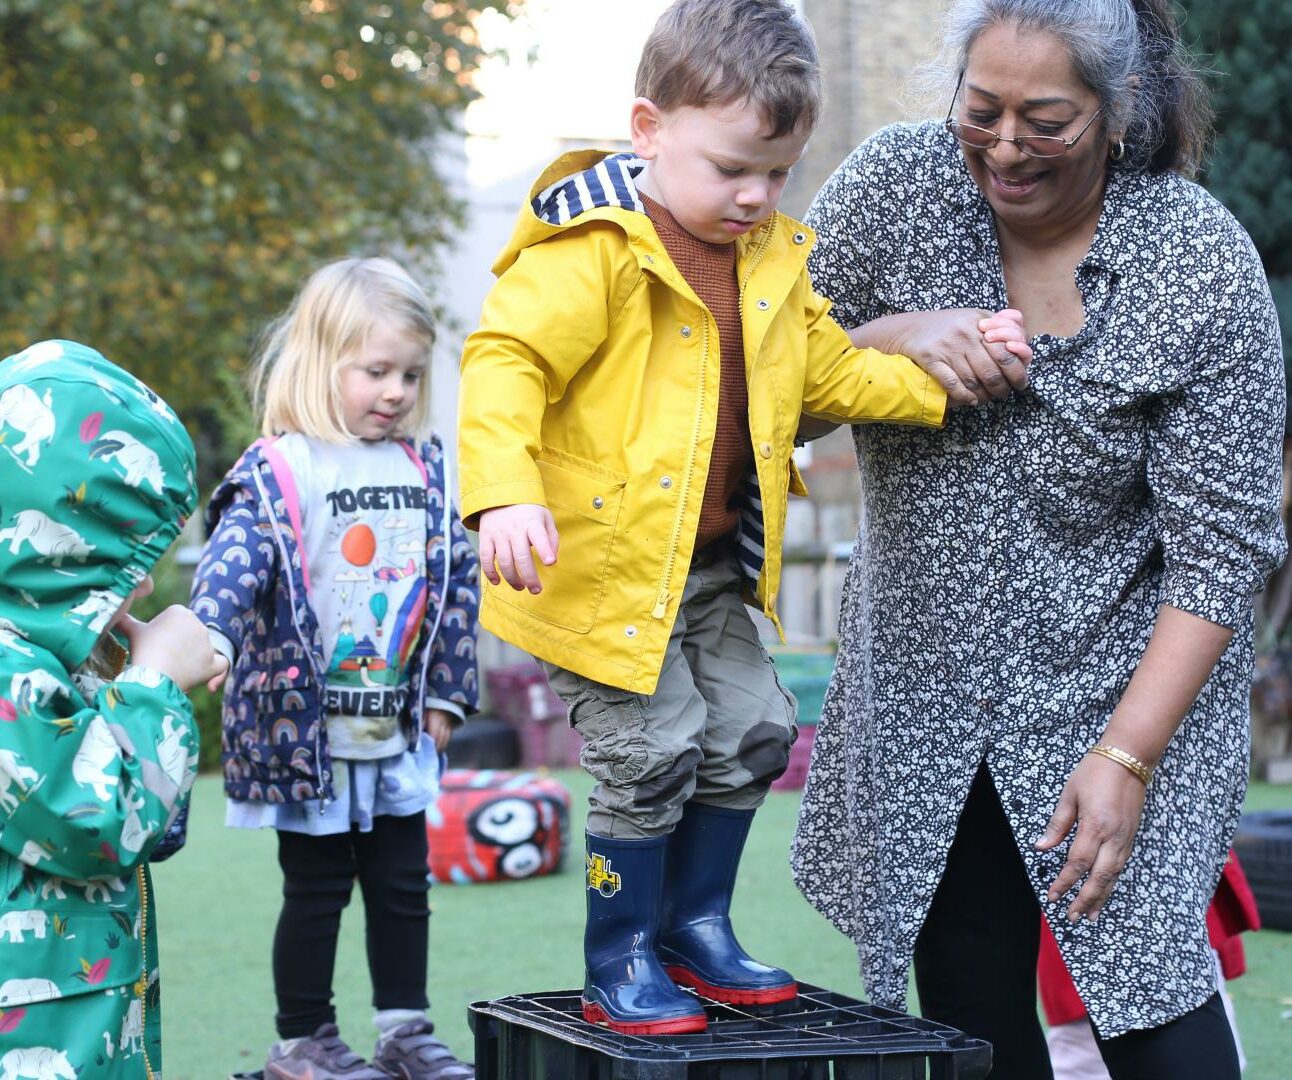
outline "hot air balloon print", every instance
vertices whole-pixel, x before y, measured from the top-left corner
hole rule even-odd
[[[386,616],[389,602],[386,593],[378,592],[372,595],[369,601],[369,607],[376,623],[376,634],[379,639],[382,635],[384,620]]]

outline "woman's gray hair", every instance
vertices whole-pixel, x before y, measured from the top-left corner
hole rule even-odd
[[[964,73],[970,48],[983,31],[994,25],[1013,24],[1024,30],[1049,32],[1064,42],[1077,75],[1097,96],[1106,111],[1105,127],[1125,142],[1125,154],[1116,166],[1133,171],[1195,173],[1210,140],[1211,116],[1206,87],[1182,44],[1170,0],[954,0],[945,18],[944,53],[957,76]]]

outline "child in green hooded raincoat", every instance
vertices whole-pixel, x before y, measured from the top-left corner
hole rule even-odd
[[[169,608],[146,624],[129,617],[130,602],[151,591],[149,571],[174,540],[195,502],[195,456],[190,438],[170,408],[139,381],[82,344],[48,340],[0,363],[0,1077],[78,1080],[161,1077],[157,943],[147,859],[185,803],[196,773],[198,735],[186,690],[220,677],[221,665],[201,624],[184,607]]]

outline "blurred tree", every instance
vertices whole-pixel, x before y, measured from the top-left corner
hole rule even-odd
[[[1217,137],[1202,181],[1243,223],[1260,252],[1280,310],[1286,354],[1292,354],[1292,105],[1292,66],[1287,61],[1292,45],[1292,4],[1287,0],[1185,0],[1185,30],[1214,72],[1210,79],[1217,116]]]
[[[423,276],[433,269],[434,249],[452,236],[462,213],[435,164],[436,136],[449,132],[473,92],[471,79],[482,57],[473,22],[484,10],[507,13],[508,0],[292,0],[215,4],[202,0],[99,0],[0,0],[0,357],[39,337],[84,339],[137,372],[180,409],[210,451],[217,403],[231,383],[219,375],[241,367],[257,332],[288,300],[304,275],[321,261],[355,252],[402,250],[419,259]]]

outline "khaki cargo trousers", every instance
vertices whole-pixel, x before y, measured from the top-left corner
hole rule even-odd
[[[647,695],[617,689],[547,663],[543,664],[552,688],[567,704],[570,720],[585,740],[580,763],[597,782],[589,797],[588,831],[599,836],[628,839],[659,836],[672,832],[688,800],[734,809],[754,809],[762,803],[772,782],[784,772],[796,733],[796,700],[779,680],[741,596],[743,577],[734,553],[726,550],[692,564],[655,693]]]

